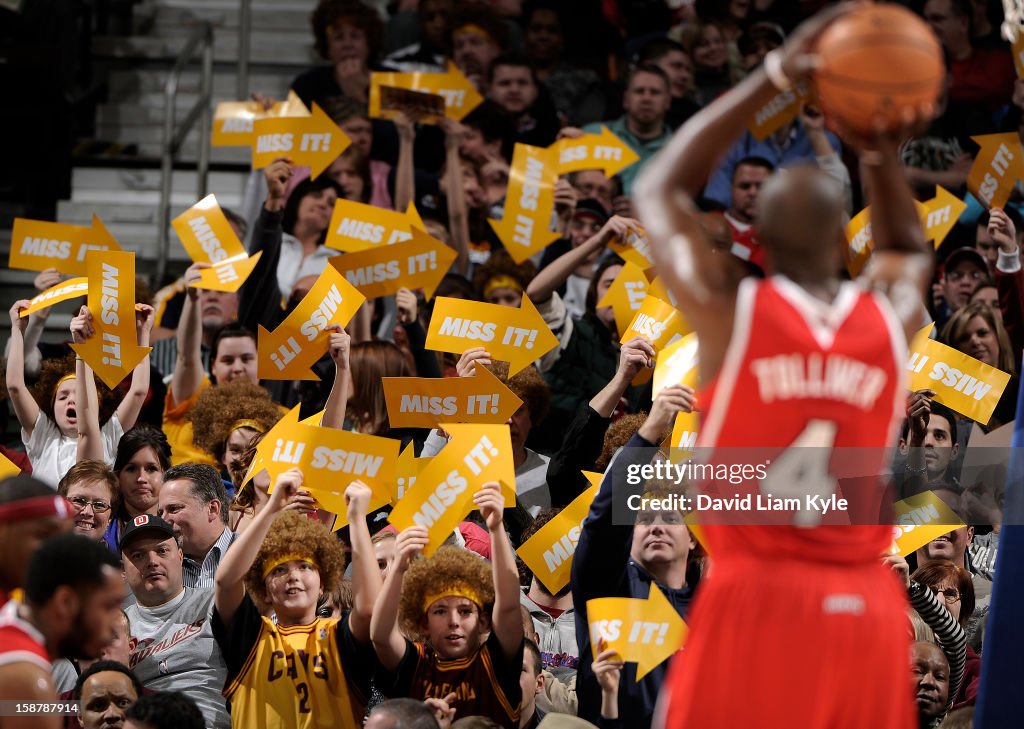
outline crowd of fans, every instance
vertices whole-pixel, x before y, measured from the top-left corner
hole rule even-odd
[[[260,262],[237,294],[191,288],[200,266],[155,293],[139,285],[138,343],[155,347],[120,388],[107,389],[67,346],[93,336],[92,314],[83,306],[63,343],[41,341],[48,310],[19,317],[27,301],[12,303],[5,388],[22,436],[2,451],[28,474],[0,484],[0,599],[19,589],[0,620],[33,624],[53,653],[52,682],[58,694],[81,700],[81,726],[341,726],[498,727],[558,726],[562,714],[610,727],[650,725],[667,662],[637,681],[636,666],[591,643],[586,601],[599,597],[646,597],[656,584],[683,618],[711,561],[678,514],[642,513],[632,527],[613,522],[611,490],[622,446],[659,447],[677,414],[701,408],[695,390],[676,384],[651,399],[651,386],[631,384],[656,354],[643,336],[623,343],[612,307],[597,305],[625,264],[607,245],[643,231],[630,199],[637,173],[687,119],[759,66],[801,19],[826,3],[779,0],[669,0],[646,2],[494,2],[321,0],[312,13],[313,42],[326,63],[296,77],[291,87],[305,103],[323,107],[353,144],[316,180],[284,158],[252,174],[244,203],[229,221]],[[1024,85],[999,34],[1001,3],[983,0],[929,0],[915,5],[942,43],[948,70],[939,113],[927,131],[901,147],[906,173],[923,201],[941,184],[969,206],[940,250],[931,300],[921,302],[921,325],[934,320],[938,340],[1012,376],[991,420],[976,424],[933,400],[934,391],[908,393],[907,420],[894,450],[894,477],[903,497],[931,489],[970,523],[904,557],[883,556],[906,586],[914,645],[906,676],[924,727],[960,725],[976,698],[1002,509],[998,490],[974,488],[959,477],[969,441],[1014,420],[1024,338],[1021,187],[1004,209],[986,210],[966,192],[978,134],[1024,129]],[[480,366],[493,370],[524,403],[508,420],[519,503],[508,509],[495,483],[479,489],[474,511],[435,555],[417,556],[428,540],[420,527],[395,532],[359,481],[344,485],[348,526],[331,534],[332,515],[319,510],[298,469],[279,476],[272,490],[266,471],[244,480],[261,438],[295,404],[304,418],[324,410],[321,425],[400,440],[421,456],[435,455],[447,442],[442,432],[390,426],[381,377],[473,376]],[[413,202],[431,234],[458,254],[435,294],[517,307],[527,294],[558,339],[558,347],[513,377],[482,347],[451,357],[424,348],[433,302],[410,290],[366,303],[347,328],[331,331],[328,353],[313,367],[320,381],[259,381],[256,331],[275,328],[305,295],[335,253],[322,244],[338,198],[404,211]],[[762,182],[778,168],[811,163],[844,185],[851,216],[863,206],[857,162],[812,104],[762,141],[746,132],[708,180],[701,206],[724,254],[743,258],[751,276],[765,275],[757,235],[757,195]],[[561,238],[525,263],[515,264],[486,221],[501,217],[515,143],[545,146],[604,126],[640,157],[613,178],[596,168],[566,175],[557,182],[552,223]],[[430,125],[370,118],[366,107],[372,71],[441,72],[451,60],[486,99],[463,120]],[[578,538],[571,581],[553,594],[514,556],[516,548],[588,488],[580,470],[607,472]],[[75,535],[46,539],[62,529],[61,506],[20,512],[14,506],[55,493],[66,498]],[[78,595],[104,594],[68,608],[68,586]],[[42,291],[60,279],[48,270],[35,280]]]

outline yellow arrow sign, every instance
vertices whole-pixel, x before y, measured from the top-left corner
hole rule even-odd
[[[428,528],[429,542],[423,554],[432,554],[453,532],[461,521],[475,508],[472,499],[479,487],[488,482],[499,481],[505,486],[514,486],[514,466],[512,460],[508,425],[449,424],[444,426],[452,439],[419,475],[411,489],[407,489],[403,497],[390,515],[389,522],[400,530],[417,525]]]
[[[109,388],[114,389],[152,349],[138,346],[135,312],[135,253],[120,251],[94,251],[89,252],[86,257],[86,269],[89,282],[87,304],[93,318],[94,334],[85,343],[71,345]]]
[[[348,282],[368,298],[377,298],[393,294],[401,288],[423,289],[427,299],[432,298],[435,290],[457,256],[453,249],[422,231],[413,227],[413,237],[407,241],[345,254],[330,259],[331,265],[343,275]]]
[[[638,161],[640,156],[628,145],[602,124],[599,134],[587,134],[574,138],[564,138],[554,145],[558,155],[558,175],[581,170],[602,169],[607,177],[612,177]]]
[[[509,376],[514,375],[558,345],[558,341],[528,297],[524,295],[519,309],[492,304],[444,297],[436,297],[427,335],[426,347],[433,350],[460,354],[473,347],[484,346],[493,358],[510,362]]]
[[[895,526],[895,547],[899,554],[906,556],[933,540],[965,525],[961,518],[931,490],[899,501],[894,504]]]
[[[193,262],[203,262],[211,264],[211,268],[202,271],[200,280],[191,285],[200,288],[231,292],[237,291],[251,273],[262,252],[258,252],[250,258],[217,202],[215,195],[210,194],[173,220],[172,225]]]
[[[640,234],[631,230],[624,241],[614,239],[609,242],[609,247],[626,261],[633,263],[643,270],[648,271],[655,267],[655,263],[646,234]]]
[[[670,449],[670,460],[675,463],[684,461],[693,456],[699,434],[699,411],[687,412],[679,412],[675,417],[668,445]]]
[[[968,175],[967,182],[968,189],[986,208],[1003,207],[1007,201],[1017,181],[1024,177],[1024,152],[1017,132],[970,137],[981,147],[975,158]]]
[[[337,270],[328,266],[298,305],[274,331],[270,332],[260,324],[258,334],[258,374],[261,379],[276,380],[319,380],[310,368],[327,350],[329,336],[328,327],[335,324],[345,326],[365,300],[364,296],[347,282]]]
[[[587,612],[592,647],[594,651],[602,640],[606,643],[607,649],[614,650],[624,662],[637,662],[637,682],[683,646],[688,630],[686,624],[658,587],[652,581],[648,599],[624,598],[595,598],[587,601]]]
[[[252,142],[253,125],[255,120],[265,118],[294,117],[308,117],[311,113],[294,91],[289,91],[287,100],[275,102],[269,110],[265,110],[260,103],[253,101],[235,101],[219,103],[215,110],[211,142],[212,146],[250,146]]]
[[[792,88],[778,93],[762,107],[756,111],[748,127],[749,131],[758,141],[762,141],[785,125],[797,118],[803,105],[808,102],[812,95],[812,90],[809,84],[801,83]]]
[[[432,457],[416,458],[413,444],[409,443],[399,456],[396,469],[396,480],[392,485],[390,496],[392,504],[397,504],[404,496],[406,492],[412,488],[421,472],[433,461]]]
[[[864,268],[873,250],[873,235],[870,217],[870,205],[862,210],[848,222],[845,231],[848,244],[846,254],[847,260],[846,265],[851,277],[856,278]],[[943,232],[946,222],[942,208],[949,204],[949,213],[952,219],[949,228],[955,223],[958,216],[952,216],[953,205],[947,199],[937,192],[937,197],[926,204],[915,200],[915,205],[923,226],[928,220],[935,225],[929,225],[925,232],[929,237],[933,235],[942,237],[936,239],[935,247],[938,247],[949,230]],[[936,217],[930,217],[933,204],[939,206]]]
[[[951,231],[968,205],[941,186],[936,186],[936,193],[935,197],[924,203],[924,210],[918,209],[922,214],[922,221],[927,239],[932,239],[937,250]]]
[[[677,337],[681,337],[689,331],[688,325],[680,312],[671,305],[652,296],[648,295],[633,319],[620,339],[620,343],[624,343],[636,336],[643,336],[650,341],[656,352],[660,352]]]
[[[558,175],[556,164],[556,150],[552,148],[543,148],[517,143],[514,150],[502,220],[488,218],[489,223],[515,262],[520,263],[560,238],[560,234],[550,229],[554,202],[553,191]]]
[[[681,338],[664,349],[660,354],[655,367],[652,391],[652,397],[656,397],[665,387],[675,385],[684,385],[696,389],[698,372],[698,345],[697,334],[693,332]]]
[[[422,231],[425,227],[412,202],[405,213],[389,210],[366,204],[339,198],[336,202],[328,228],[328,233],[325,243],[326,247],[345,252],[353,252],[372,249],[412,239],[412,227],[417,227]]]
[[[573,556],[580,536],[582,525],[588,514],[592,503],[599,490],[601,474],[592,474],[597,480],[591,479],[592,485],[523,543],[517,551],[518,555],[551,594],[555,594],[569,583]]]
[[[477,367],[474,377],[421,378],[417,377],[387,377],[382,379],[389,420],[392,427],[433,428],[444,422],[471,423],[504,423],[522,406],[522,401],[502,382],[485,367]]]
[[[618,331],[625,331],[641,306],[647,295],[649,286],[648,280],[642,269],[630,261],[626,261],[624,265],[602,298],[597,303],[598,307],[612,306]]]
[[[79,277],[62,282],[42,292],[31,299],[28,307],[20,312],[20,316],[25,317],[35,312],[49,307],[61,302],[82,296],[87,294],[89,281],[87,277]]]
[[[440,95],[445,99],[445,115],[456,121],[460,121],[484,100],[471,83],[450,60],[447,71],[442,73],[427,73],[421,72],[409,73],[379,72],[371,73],[369,96],[369,115],[373,118],[381,118],[384,114],[381,109],[381,87],[385,86]]]
[[[279,157],[289,157],[294,165],[311,167],[311,178],[319,176],[350,144],[350,140],[344,133],[318,105],[314,104],[311,117],[263,118],[254,121],[252,137],[252,168],[259,169],[266,167]]]
[[[10,461],[7,457],[0,453],[0,480],[5,479],[11,476],[15,476],[21,473],[21,469],[17,465]]]
[[[91,227],[87,227],[21,218],[15,218],[12,232],[9,264],[10,268],[42,271],[49,268],[55,268],[61,273],[78,276],[87,275],[86,256],[90,250],[103,250],[121,251],[120,247],[98,216],[94,215]]]

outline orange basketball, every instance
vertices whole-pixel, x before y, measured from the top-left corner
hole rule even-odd
[[[876,117],[884,117],[887,129],[899,126],[903,110],[908,107],[915,109],[926,103],[935,103],[944,84],[945,70],[940,44],[929,27],[919,16],[900,6],[888,4],[869,4],[858,8],[832,23],[821,35],[816,48],[823,64],[815,74],[815,83],[821,105],[826,114],[837,118],[854,131],[871,132]]]

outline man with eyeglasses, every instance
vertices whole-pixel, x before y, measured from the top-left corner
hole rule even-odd
[[[99,461],[83,460],[74,465],[59,482],[58,491],[72,506],[74,522],[73,531],[96,541],[102,541],[120,500],[117,477],[107,465]]]
[[[941,326],[957,311],[967,305],[973,292],[984,283],[990,284],[991,274],[985,259],[977,249],[972,247],[962,247],[953,251],[947,258],[943,266],[940,282],[941,293],[944,303],[936,314],[937,324]]]

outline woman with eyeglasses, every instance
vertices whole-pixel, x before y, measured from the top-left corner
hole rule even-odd
[[[82,460],[73,466],[58,483],[58,490],[72,505],[74,517],[73,531],[96,541],[102,541],[115,511],[119,507],[120,497],[117,478],[112,470],[104,463],[92,460]]]

